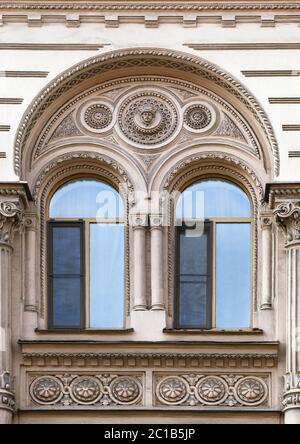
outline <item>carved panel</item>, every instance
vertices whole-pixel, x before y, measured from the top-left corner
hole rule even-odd
[[[143,405],[143,374],[109,373],[87,373],[83,374],[73,373],[62,373],[60,374],[46,374],[40,375],[34,374],[30,374],[28,384],[29,404],[35,406],[47,406],[51,405],[68,407],[89,405],[98,406],[118,406],[139,405]]]
[[[154,379],[155,405],[192,406],[207,406],[248,407],[265,406],[269,404],[269,379],[268,375],[236,374],[199,374],[176,374],[172,375],[156,374]]]

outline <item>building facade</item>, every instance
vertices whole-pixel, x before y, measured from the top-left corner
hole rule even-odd
[[[208,1],[73,1],[1,1],[0,6],[0,298],[1,339],[0,364],[0,423],[267,423],[300,423],[300,357],[299,353],[300,291],[300,146],[297,136],[300,126],[300,3],[295,1]],[[193,228],[178,227],[178,199],[188,190],[197,188],[203,198],[202,236],[187,235]],[[119,207],[106,219],[96,212],[113,196]],[[181,216],[192,216],[185,207]]]

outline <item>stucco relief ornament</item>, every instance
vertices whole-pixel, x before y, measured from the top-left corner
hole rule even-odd
[[[83,376],[75,379],[71,385],[71,394],[75,397],[76,401],[84,403],[92,403],[97,401],[102,395],[100,383],[96,378],[87,376]]]
[[[99,129],[103,129],[108,126],[109,126],[112,120],[112,113],[109,107],[106,105],[102,103],[99,103],[91,105],[85,110],[84,115],[84,120],[87,126],[91,127],[91,128],[99,130]]]
[[[297,204],[291,202],[282,203],[275,209],[274,214],[276,218],[277,223],[283,228],[286,234],[287,244],[291,244],[300,243],[300,207],[298,201]]]
[[[196,392],[199,397],[200,401],[210,404],[219,403],[223,398],[227,396],[227,388],[224,382],[221,378],[208,376],[200,380],[197,384],[196,389],[197,387],[197,392]]]
[[[8,244],[12,242],[13,238],[13,233],[15,229],[19,226],[22,218],[22,213],[20,209],[14,202],[6,201],[2,201],[0,204],[0,242],[8,243]]]
[[[193,104],[186,109],[184,113],[184,123],[190,128],[195,129],[193,130],[198,130],[202,129],[206,127],[211,123],[212,117],[211,111],[205,105],[199,104]]]
[[[132,142],[143,145],[154,145],[163,143],[173,135],[176,130],[178,123],[178,113],[175,104],[164,94],[154,92],[143,92],[135,94],[127,98],[121,105],[118,115],[118,121],[119,127],[123,134]]]
[[[258,404],[262,403],[264,399],[267,395],[267,390],[265,384],[260,380],[256,378],[246,377],[239,381],[236,387],[236,393],[240,401],[247,405],[251,405]]]
[[[112,382],[111,387],[111,392],[113,396],[117,402],[126,403],[131,403],[136,401],[140,397],[141,393],[141,387],[134,378],[128,377],[119,377]]]
[[[36,402],[41,403],[53,403],[57,402],[62,395],[62,387],[56,378],[49,376],[45,377],[40,377],[33,381],[30,388],[30,392],[31,396]]]
[[[176,404],[184,401],[188,395],[188,387],[186,382],[182,378],[176,377],[167,377],[160,382],[157,388],[157,393],[158,397],[170,404]]]

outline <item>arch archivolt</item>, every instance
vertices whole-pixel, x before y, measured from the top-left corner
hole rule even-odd
[[[111,52],[86,61],[65,72],[46,87],[28,109],[20,125],[15,145],[15,170],[24,179],[37,174],[37,170],[51,153],[57,153],[67,140],[77,146],[81,143],[105,144],[136,160],[137,167],[146,178],[152,165],[174,148],[178,150],[205,138],[215,142],[226,141],[259,161],[270,177],[279,170],[278,150],[271,126],[262,109],[248,91],[232,77],[207,61],[186,54],[165,50],[138,49]]]

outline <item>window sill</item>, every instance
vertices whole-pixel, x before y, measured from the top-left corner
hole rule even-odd
[[[83,335],[88,334],[124,334],[131,333],[135,330],[133,328],[113,329],[69,329],[65,328],[67,329],[35,329],[35,333],[40,334],[78,334]]]
[[[172,328],[172,329],[165,328],[164,330],[163,328],[163,333],[174,334],[185,334],[208,335],[261,335],[263,334],[263,330],[256,328],[233,329],[219,329],[215,328],[209,329],[176,329]]]

